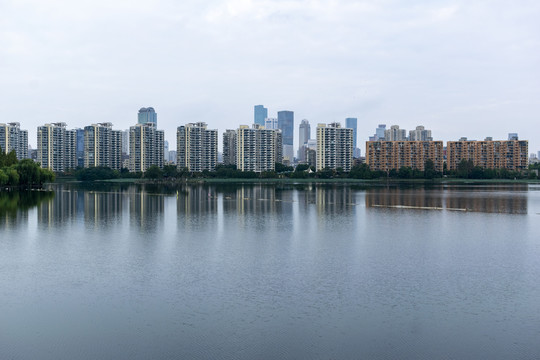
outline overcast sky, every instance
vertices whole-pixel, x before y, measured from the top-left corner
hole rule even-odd
[[[264,104],[269,110],[269,116],[274,117],[279,110],[295,111],[295,148],[298,142],[298,125],[305,117],[312,125],[312,137],[317,123],[344,122],[345,117],[358,117],[358,144],[365,151],[364,141],[374,133],[377,124],[398,125],[409,130],[420,124],[432,130],[435,140],[455,140],[461,137],[506,139],[508,132],[518,132],[521,139],[529,139],[529,152],[540,151],[540,2],[536,0],[498,1],[431,1],[261,0],[202,1],[28,0],[0,0],[0,103],[3,113],[1,122],[18,121],[29,133],[29,144],[36,146],[36,126],[52,122],[66,122],[69,129],[97,122],[112,122],[115,129],[125,129],[135,124],[139,107],[153,106],[158,114],[158,127],[164,130],[171,149],[176,149],[176,127],[189,122],[204,121],[211,127],[221,131],[253,122],[253,105]]]

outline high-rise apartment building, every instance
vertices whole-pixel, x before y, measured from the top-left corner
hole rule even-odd
[[[333,169],[342,168],[344,172],[349,172],[352,166],[353,138],[353,129],[349,128],[342,128],[340,123],[332,123],[328,125],[324,124],[318,124],[317,129],[317,140],[316,169],[321,170],[325,168],[329,168]]]
[[[236,163],[238,170],[245,171],[262,172],[275,170],[275,165],[279,156],[277,142],[279,142],[281,133],[279,130],[273,130],[267,129],[255,123],[251,129],[246,125],[241,125],[237,130],[237,138],[236,142],[237,146],[236,154],[237,158]]]
[[[459,163],[463,160],[472,160],[474,165],[487,169],[504,169],[518,171],[527,169],[528,165],[528,141],[523,140],[494,141],[490,138],[483,141],[467,140],[463,139],[459,141],[451,141],[447,142],[447,166],[449,170],[457,170]]]
[[[152,123],[146,123],[144,124],[137,124],[134,126],[130,127],[129,142],[130,140],[129,169],[132,172],[144,172],[151,166],[155,165],[161,168],[163,167],[164,137],[164,132],[161,130],[157,130],[155,125]]]
[[[298,156],[297,154],[298,161],[304,162],[305,160],[305,146],[307,143],[311,138],[311,130],[310,125],[308,120],[304,119],[300,122],[299,129],[299,143]]]
[[[404,141],[408,140],[406,134],[406,130],[404,129],[400,129],[398,125],[393,125],[389,128],[391,129],[386,129],[384,135],[384,140],[387,141]]]
[[[84,167],[108,167],[119,171],[122,167],[122,132],[118,130],[112,130],[112,123],[99,123],[97,124],[93,124],[84,128]]]
[[[178,169],[185,168],[192,172],[200,172],[204,170],[213,171],[217,164],[218,134],[217,130],[207,130],[207,124],[203,122],[197,123],[190,123],[184,126],[177,127],[177,165]]]
[[[268,109],[266,108],[262,105],[258,105],[254,106],[254,123],[263,126],[265,126],[265,120],[268,116]]]
[[[41,165],[42,168],[46,168],[56,172],[62,172],[67,170],[76,168],[77,164],[76,151],[76,130],[66,130],[66,124],[62,122],[58,123],[46,124],[37,128],[37,160]]]
[[[292,162],[294,159],[294,150],[293,146],[294,136],[294,111],[278,111],[278,128],[282,131],[283,141],[283,156],[288,159]]]
[[[431,130],[426,130],[425,127],[420,125],[421,126],[417,126],[415,130],[410,130],[409,132],[409,136],[408,140],[413,141],[432,141],[433,139],[431,134]]]
[[[398,170],[402,167],[407,167],[424,171],[425,163],[429,158],[434,164],[435,170],[441,172],[443,169],[443,141],[368,141],[366,144],[366,164],[368,164],[371,170],[388,171],[393,169]]]
[[[139,110],[138,115],[138,124],[143,124],[150,123],[154,124],[157,129],[157,114],[154,109],[154,108],[151,107],[145,108],[144,107]]]
[[[28,157],[28,134],[27,130],[21,130],[19,122],[13,122],[6,124],[0,124],[0,149],[6,153],[8,153],[14,150],[18,159],[20,160]]]
[[[228,129],[223,134],[223,163],[226,165],[236,165],[237,157],[236,158],[237,142],[237,134],[236,130]]]

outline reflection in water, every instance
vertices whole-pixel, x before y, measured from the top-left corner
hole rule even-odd
[[[97,225],[114,221],[121,215],[123,210],[127,205],[127,200],[123,193],[117,190],[114,190],[110,192],[84,192],[84,198],[83,196],[84,205],[83,209],[84,213],[84,217],[87,224],[92,224]]]
[[[38,208],[38,221],[42,224],[50,226],[67,223],[76,220],[77,216],[78,205],[83,203],[82,196],[83,198],[83,193],[81,192],[66,190],[56,187],[54,198],[47,202],[43,202]]]
[[[527,185],[518,185],[504,186],[453,186],[425,188],[398,188],[372,189],[366,191],[365,201],[366,207],[411,208],[430,210],[440,210],[465,211],[491,213],[527,214]]]
[[[435,192],[423,188],[411,189],[389,188],[383,189],[371,189],[366,192],[365,202],[367,207],[406,207],[433,208],[442,209],[443,205],[443,201],[439,191]]]
[[[159,221],[161,220],[164,212],[164,195],[162,194],[150,193],[146,191],[144,187],[129,193],[129,209],[131,224],[136,226],[143,230],[155,230]]]
[[[1,218],[0,224],[4,225],[9,225],[10,223],[27,221],[28,217],[28,210],[44,202],[47,202],[54,198],[54,191],[2,191],[0,194],[0,220]]]

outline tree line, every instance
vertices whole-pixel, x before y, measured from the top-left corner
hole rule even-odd
[[[30,159],[18,160],[14,150],[6,154],[3,149],[0,148],[0,186],[30,188],[41,187],[44,182],[49,182],[54,181],[55,177],[54,173],[48,169],[44,169],[40,168],[39,164]]]
[[[160,179],[200,178],[235,179],[276,179],[280,178],[303,179],[328,179],[337,178],[363,179],[367,180],[374,179],[434,179],[443,177],[469,179],[537,179],[536,174],[532,171],[526,173],[504,169],[486,169],[476,166],[469,160],[462,160],[459,164],[457,170],[447,170],[445,166],[442,172],[436,170],[433,161],[428,159],[425,163],[423,171],[409,167],[403,167],[387,171],[371,170],[367,164],[354,165],[348,173],[341,168],[333,169],[328,168],[317,170],[312,166],[305,164],[300,164],[293,168],[276,162],[274,171],[261,172],[243,171],[238,170],[235,165],[218,164],[213,171],[205,170],[201,172],[191,172],[186,168],[179,168],[175,165],[166,165],[162,168],[153,165],[145,172],[130,172],[124,168],[119,171],[106,167],[79,168],[69,173],[75,176],[77,180],[88,181],[127,178],[160,180]]]

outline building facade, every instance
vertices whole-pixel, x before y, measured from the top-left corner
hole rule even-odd
[[[56,123],[46,124],[37,128],[37,160],[42,168],[46,168],[56,172],[63,172],[69,169],[73,169],[77,167],[76,148],[76,130],[66,130],[66,123]]]
[[[237,158],[236,154],[237,148],[237,134],[236,130],[228,129],[223,134],[223,165],[236,165]]]
[[[138,124],[144,124],[149,123],[154,124],[157,129],[157,113],[156,113],[154,108],[151,107],[145,108],[144,107],[139,110],[138,115]]]
[[[384,137],[385,141],[405,141],[409,139],[407,139],[406,130],[404,129],[400,129],[398,125],[393,125],[389,128],[391,129],[386,129],[385,132]]]
[[[255,106],[254,107],[254,123],[259,125],[261,126],[265,126],[265,120],[268,116],[268,109],[266,108],[262,105],[257,105]]]
[[[303,162],[305,161],[305,146],[307,143],[311,138],[311,128],[308,120],[304,119],[300,122],[299,129],[299,147],[297,157],[298,161]]]
[[[264,124],[265,128],[268,129],[273,130],[278,129],[278,125],[277,118],[266,118]]]
[[[288,158],[291,163],[294,159],[294,150],[293,146],[294,136],[294,111],[278,111],[278,128],[282,131],[283,143],[283,157]]]
[[[20,123],[16,122],[11,122],[13,123],[0,124],[0,149],[7,154],[8,153],[14,150],[18,159],[20,160],[28,157],[28,134],[27,130],[20,130]]]
[[[426,160],[430,159],[433,163],[436,171],[442,172],[443,168],[443,141],[368,141],[366,144],[366,164],[368,164],[371,170],[388,171],[393,169],[398,170],[402,167],[407,167],[424,171],[424,167]]]
[[[132,172],[144,172],[151,166],[155,165],[161,168],[163,167],[164,137],[164,132],[161,130],[157,130],[155,125],[152,123],[146,123],[144,124],[137,124],[134,126],[130,127],[129,140],[130,140],[129,169]]]
[[[122,167],[122,131],[112,129],[112,123],[99,123],[84,127],[84,168],[101,166],[111,168],[115,170],[120,170]]]
[[[317,142],[316,165],[316,170],[321,170],[325,168],[329,168],[333,169],[342,168],[344,172],[349,172],[352,166],[353,152],[353,129],[349,128],[342,128],[340,123],[332,123],[328,125],[324,124],[318,124],[317,129]]]
[[[198,123],[191,123],[177,128],[177,166],[179,169],[186,168],[192,172],[200,172],[204,170],[213,171],[217,164],[218,134],[217,130],[208,130],[206,123],[200,122]]]
[[[417,126],[415,130],[410,130],[409,132],[409,136],[408,140],[413,141],[432,141],[433,139],[431,134],[431,130],[426,130],[423,126],[419,125],[421,126]]]
[[[457,170],[459,163],[463,160],[472,160],[474,165],[486,169],[504,169],[518,171],[527,169],[528,165],[528,141],[522,140],[495,141],[490,139],[482,141],[467,140],[463,139],[459,141],[451,141],[447,142],[447,168],[450,170]]]
[[[281,140],[281,132],[277,130],[266,129],[258,124],[254,124],[252,128],[246,125],[241,125],[237,130],[236,166],[238,170],[243,171],[263,172],[275,170],[275,164],[279,159],[279,143]]]

